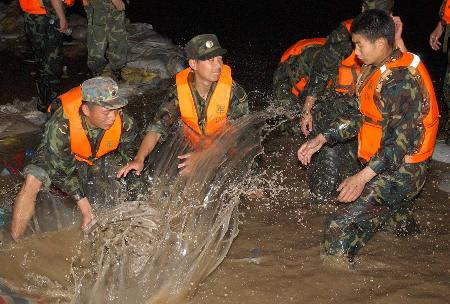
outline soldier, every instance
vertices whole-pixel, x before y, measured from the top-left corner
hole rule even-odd
[[[360,172],[344,180],[338,187],[339,194],[338,201],[343,203],[336,212],[329,217],[325,225],[325,237],[324,248],[327,255],[343,256],[351,260],[373,235],[391,219],[396,220],[396,216],[411,208],[413,199],[423,188],[438,129],[438,110],[432,82],[423,64],[418,56],[394,48],[395,25],[391,17],[381,10],[368,10],[359,15],[353,22],[351,29],[352,39],[355,45],[355,53],[364,64],[357,85],[358,100],[355,98],[355,111],[341,118],[328,129],[311,140],[302,145],[298,151],[298,158],[305,166],[309,163],[312,155],[326,143],[331,144],[351,138],[358,134],[358,157],[365,166]],[[397,227],[397,234],[408,233],[410,228],[406,225]]]
[[[94,168],[98,160],[110,153],[117,150],[124,156],[128,153],[130,147],[137,137],[137,131],[133,119],[120,110],[127,104],[127,100],[119,95],[118,86],[112,79],[105,77],[98,77],[84,81],[82,85],[74,88],[58,97],[62,106],[57,108],[45,127],[45,132],[41,143],[31,164],[24,168],[25,181],[15,201],[11,229],[11,236],[16,240],[24,233],[28,222],[34,213],[35,203],[37,194],[42,187],[49,189],[51,184],[55,186],[72,197],[77,204],[82,214],[81,228],[86,228],[94,217],[91,206],[84,189],[81,172]]]
[[[448,115],[447,113],[446,136],[446,144],[450,146],[450,52],[447,52],[448,48],[448,34],[450,33],[448,25],[450,24],[450,0],[444,0],[442,3],[439,14],[440,20],[437,24],[433,32],[430,34],[429,43],[432,49],[436,51],[441,47],[441,43],[439,40],[444,32],[445,28],[445,34],[443,51],[448,53],[448,60],[446,72],[443,85],[443,92],[444,97],[447,107]]]
[[[345,114],[350,106],[354,95],[357,77],[361,64],[357,59],[352,49],[352,44],[350,34],[350,28],[353,20],[349,19],[341,23],[327,38],[322,47],[319,48],[311,64],[311,71],[302,91],[302,106],[300,128],[302,133],[306,136],[319,134],[328,128],[329,124],[338,117]],[[319,203],[331,199],[337,195],[335,190],[341,181],[347,176],[355,174],[360,168],[357,162],[353,162],[355,158],[354,152],[356,147],[356,140],[349,140],[347,142],[325,147],[316,155],[314,161],[308,169],[308,179],[309,189]],[[390,13],[393,7],[393,0],[363,0],[363,11],[374,8],[382,9]],[[402,38],[402,24],[399,17],[393,17],[396,24],[396,35],[395,39],[397,47],[406,50]]]
[[[203,144],[219,133],[227,121],[238,118],[248,113],[247,95],[241,86],[232,79],[230,67],[223,64],[222,57],[226,52],[220,45],[216,36],[212,34],[203,34],[192,38],[185,46],[189,67],[176,75],[176,85],[169,91],[166,99],[161,106],[152,123],[147,128],[145,137],[134,160],[119,171],[117,177],[126,176],[130,170],[135,170],[139,176],[144,166],[144,160],[153,150],[158,141],[165,139],[174,123],[181,119],[184,133],[191,144],[193,150],[201,149]],[[178,156],[183,162],[178,166],[182,173],[189,173],[189,168],[185,168],[189,163],[190,154]]]
[[[58,95],[57,88],[61,81],[63,56],[62,51],[62,33],[66,32],[68,28],[68,24],[65,16],[64,7],[64,3],[71,6],[75,0],[66,0],[63,2],[60,0],[19,0],[20,7],[24,12],[25,31],[28,38],[31,43],[37,70],[36,75],[36,86],[38,95],[37,104],[38,111],[46,112],[49,105]]]
[[[317,99],[325,95],[327,100],[331,101],[343,95],[326,96],[327,86],[330,80],[336,82],[339,70],[342,60],[351,56],[353,49],[349,30],[353,19],[351,19],[341,23],[337,29],[330,33],[325,44],[314,58],[309,76],[309,80],[304,90],[305,100],[303,105],[301,122],[300,123],[302,132],[306,137],[313,129],[313,121],[314,112],[313,107]],[[363,0],[363,5],[362,10],[365,11],[369,9],[381,9],[391,14],[394,4],[394,0]],[[402,38],[402,24],[399,17],[393,17],[397,27],[396,32],[395,43],[397,47],[404,51],[407,51]],[[337,92],[347,94],[338,90]],[[327,103],[326,107],[331,106]],[[350,86],[354,86],[353,82]]]
[[[121,81],[121,69],[126,65],[128,47],[126,26],[125,5],[122,0],[83,0],[83,2],[87,16],[88,24],[87,43],[88,55],[87,64],[93,76],[97,76],[101,75],[107,63],[106,57],[110,65],[113,79],[117,81]]]

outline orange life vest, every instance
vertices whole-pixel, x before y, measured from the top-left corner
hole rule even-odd
[[[104,132],[94,156],[93,157],[92,148],[85,131],[82,125],[82,121],[80,115],[80,109],[82,102],[82,94],[81,87],[78,86],[63,94],[59,97],[61,101],[64,113],[69,122],[69,128],[70,144],[71,150],[77,160],[85,162],[90,165],[93,165],[93,161],[114,150],[119,146],[122,129],[122,122],[120,114],[118,112],[112,127]]]
[[[188,68],[176,74],[176,82],[179,105],[185,135],[195,148],[201,148],[209,145],[213,138],[225,127],[227,120],[227,116],[232,88],[231,68],[227,65],[223,65],[222,72],[210,98],[206,113],[206,124],[203,133],[198,125],[198,117],[191,89],[189,83],[188,77],[192,68]]]
[[[19,0],[19,2],[21,9],[25,12],[29,14],[39,15],[43,15],[47,14],[47,10],[43,4],[42,0]]]
[[[416,151],[410,155],[405,156],[405,163],[416,163],[421,162],[431,157],[433,150],[438,129],[439,117],[438,106],[431,79],[425,67],[418,56],[411,53],[402,53],[402,57],[386,64],[374,71],[370,77],[359,90],[360,111],[364,116],[364,121],[358,133],[358,156],[364,162],[369,161],[377,152],[380,148],[382,136],[382,115],[375,104],[374,95],[381,90],[383,83],[391,73],[393,69],[403,68],[407,68],[420,79],[419,83],[422,89],[424,96],[424,100],[429,100],[429,104],[423,104],[424,109],[419,122],[418,127],[422,129],[420,142]]]
[[[357,58],[354,51],[353,51],[350,56],[341,61],[338,70],[338,76],[335,91],[346,94],[353,94],[355,93],[357,78],[360,72],[361,63]],[[325,45],[326,39],[324,38],[313,38],[309,39],[304,39],[300,40],[285,51],[282,56],[280,62],[281,63],[285,62],[290,56],[295,56],[300,55],[307,46],[316,45]],[[308,82],[308,76],[303,76],[299,80],[292,89],[292,93],[296,96],[302,91]],[[349,32],[353,19],[348,20],[343,22],[343,23]]]
[[[443,14],[442,19],[446,24],[450,24],[450,0],[447,0],[444,5],[443,10]]]
[[[313,38],[309,39],[304,39],[300,40],[296,43],[287,49],[283,54],[279,62],[282,63],[289,59],[289,57],[294,56],[300,55],[306,47],[314,45],[321,45],[325,44],[326,40],[325,38]],[[292,93],[296,96],[302,91],[308,82],[308,76],[304,75],[306,76],[301,77],[292,89]]]
[[[29,14],[36,15],[43,15],[47,14],[47,10],[44,5],[42,0],[19,0],[19,2],[21,9],[25,12]],[[66,0],[64,1],[66,5],[71,6],[74,4],[75,0]]]

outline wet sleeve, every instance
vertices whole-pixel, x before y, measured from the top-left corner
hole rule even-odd
[[[396,170],[404,161],[405,155],[411,153],[417,145],[420,136],[417,123],[419,120],[422,104],[421,100],[423,96],[418,83],[407,69],[396,70],[383,87],[381,93],[376,99],[376,103],[382,114],[383,119],[382,124],[382,136],[380,148],[375,156],[369,161],[368,166],[378,174],[387,169]]]
[[[137,142],[139,133],[137,128],[136,123],[132,117],[125,112],[122,112],[122,132],[119,145],[118,150],[124,160],[128,161],[132,159],[135,155],[137,151],[137,147],[138,143]]]
[[[62,111],[61,110],[54,114],[46,127],[44,138],[47,150],[47,164],[51,167],[53,172],[51,178],[53,184],[77,201],[86,196],[85,195],[80,178],[79,177],[76,163],[77,161],[71,152],[70,145],[68,122],[67,120],[63,118]]]
[[[313,96],[319,98],[324,94],[329,80],[336,80],[338,73],[338,68],[341,61],[351,54],[352,50],[352,43],[350,34],[343,23],[341,23],[338,28],[333,31],[327,38],[326,43],[319,50],[314,60],[312,65],[308,83],[305,89],[306,96]]]
[[[161,134],[161,140],[165,140],[167,138],[169,131],[173,125],[175,123],[179,120],[180,116],[180,112],[178,104],[178,99],[175,85],[167,94],[158,111],[151,122],[146,129],[146,133],[151,132],[155,132]]]
[[[323,134],[327,140],[327,143],[331,145],[337,142],[342,142],[346,140],[350,139],[356,136],[361,125],[363,118],[359,110],[359,104],[358,99],[356,96],[351,99],[351,106],[346,114],[346,115],[339,117],[333,122],[330,125],[329,129],[325,130]]]
[[[232,120],[235,119],[239,118],[249,113],[248,99],[245,90],[238,84],[234,82],[233,81],[232,90],[230,104],[228,112],[228,118]]]

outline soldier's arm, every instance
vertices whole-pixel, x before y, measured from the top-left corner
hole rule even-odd
[[[305,88],[306,96],[311,96],[319,99],[324,93],[329,80],[336,78],[338,72],[338,68],[341,61],[351,54],[352,50],[352,43],[350,34],[342,22],[327,38],[326,43],[320,49],[314,60],[312,65],[308,83]]]
[[[57,173],[52,178],[52,183],[64,192],[71,196],[76,202],[85,197],[81,181],[78,175],[76,163],[77,162],[71,151],[70,147],[68,122],[62,116],[62,108],[52,116],[52,118],[47,125],[44,137],[46,144],[47,153],[48,157],[47,162],[54,168]]]
[[[232,120],[232,119],[236,119],[243,116],[248,114],[249,112],[248,98],[247,94],[243,88],[237,83],[233,82],[231,99],[230,102],[228,113],[228,118]]]
[[[352,99],[352,106],[348,110],[346,115],[339,117],[332,123],[331,123],[329,128],[323,132],[328,144],[333,144],[337,142],[342,142],[356,136],[361,125],[362,121],[362,116],[359,110],[358,98],[355,95]]]
[[[50,0],[51,2],[51,4],[59,20],[59,31],[64,33],[65,32],[66,32],[68,28],[68,23],[65,14],[64,5],[62,1],[60,0]]]
[[[422,103],[422,94],[417,82],[406,68],[401,70],[396,70],[384,86],[381,92],[381,99],[376,99],[377,106],[381,111],[383,116],[381,145],[376,155],[370,160],[368,165],[378,174],[387,169],[397,169],[404,161],[405,155],[411,153],[418,144],[419,137],[418,124]]]

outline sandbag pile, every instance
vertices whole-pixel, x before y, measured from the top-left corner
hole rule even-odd
[[[130,23],[127,28],[129,39],[129,47],[126,67],[122,71],[122,77],[130,83],[155,83],[162,79],[170,79],[178,72],[184,69],[185,63],[183,52],[180,47],[174,45],[169,39],[165,38],[153,30],[152,25],[144,23]]]
[[[27,101],[16,100],[12,103],[3,105],[0,105],[0,139],[15,136],[26,133],[32,133],[41,130],[46,121],[47,117],[43,112],[36,111],[36,104],[35,100]]]
[[[0,2],[0,39],[17,39],[25,35],[24,28],[24,21],[21,10],[19,7],[18,1],[12,1],[11,3],[7,4]]]

